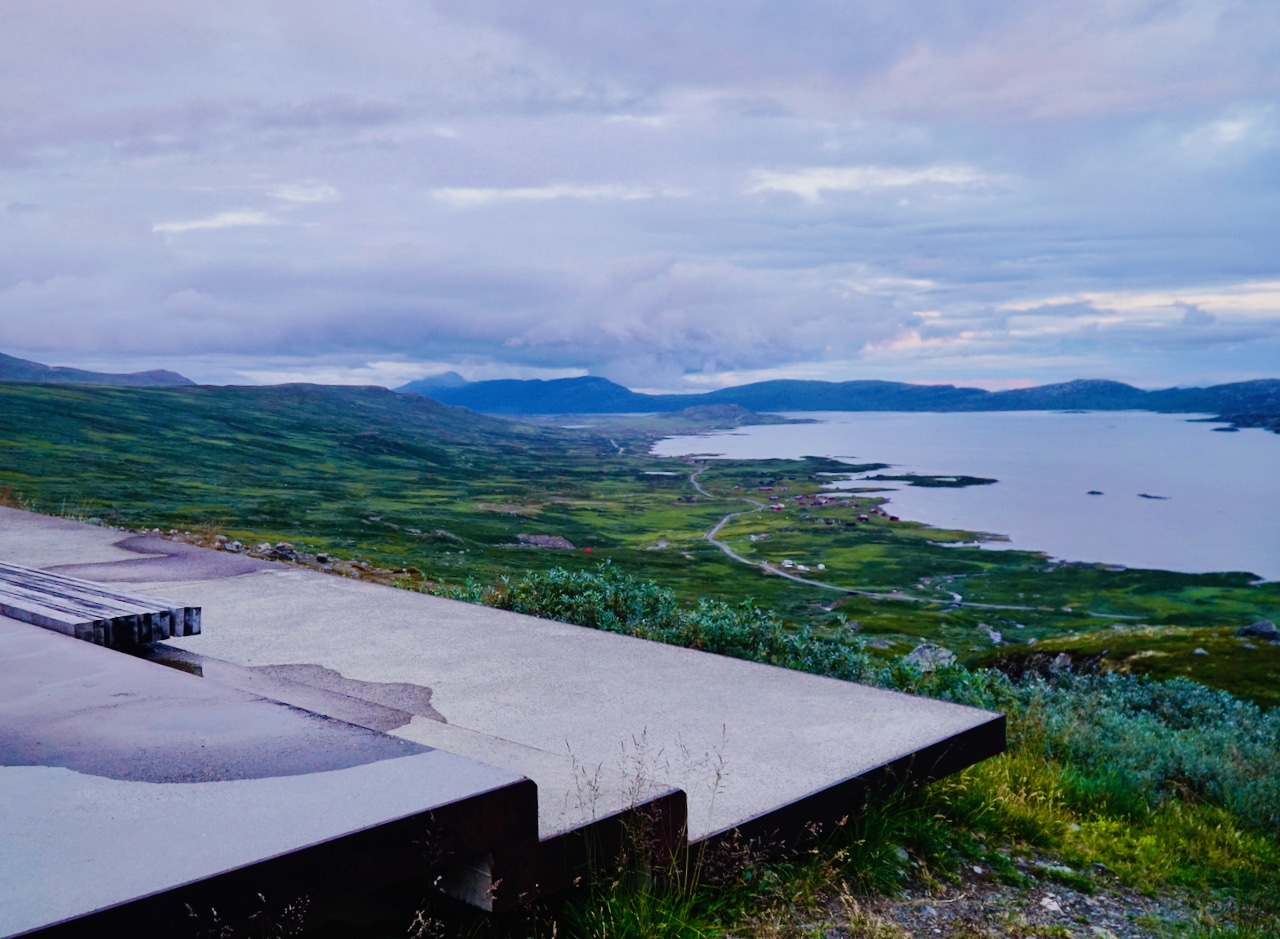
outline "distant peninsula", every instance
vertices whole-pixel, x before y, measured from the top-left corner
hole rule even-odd
[[[1148,392],[1117,381],[1081,380],[1022,389],[992,392],[977,388],[867,380],[839,382],[788,380],[761,381],[699,394],[643,394],[600,377],[469,382],[452,372],[405,384],[397,391],[424,395],[443,403],[494,415],[669,413],[696,406],[733,405],[759,412],[804,411],[919,411],[952,412],[1035,410],[1142,410],[1172,413],[1205,413],[1238,427],[1261,427],[1280,433],[1280,379],[1265,379],[1197,388],[1172,388]]]
[[[50,366],[0,353],[0,382],[43,384],[63,384],[144,387],[166,387],[191,386],[195,383],[178,373],[162,369],[128,373],[102,373],[66,367]]]

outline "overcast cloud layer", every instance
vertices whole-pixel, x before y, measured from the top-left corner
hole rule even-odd
[[[1128,0],[708,2],[544,0],[388,0],[374,5],[315,0],[224,2],[9,0],[0,19],[0,350],[55,363],[116,369],[169,366],[204,381],[326,380],[398,383],[451,367],[472,378],[598,374],[644,389],[691,389],[777,376],[979,382],[988,386],[1106,376],[1152,387],[1280,375],[1280,5],[1271,0]]]

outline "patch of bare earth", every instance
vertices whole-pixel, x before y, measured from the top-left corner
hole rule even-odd
[[[995,881],[988,872],[976,873],[972,867],[963,870],[958,883],[925,887],[917,884],[898,897],[858,896],[845,889],[804,909],[783,904],[763,912],[737,935],[747,939],[978,939],[1158,939],[1209,916],[1220,916],[1226,911],[1171,892],[1150,897],[1102,877],[1095,877],[1096,889],[1092,894],[1033,876],[1022,886]]]

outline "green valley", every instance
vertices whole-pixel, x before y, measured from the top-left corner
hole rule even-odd
[[[1187,574],[1052,562],[1038,553],[979,550],[973,533],[941,530],[883,514],[876,489],[835,494],[822,488],[836,474],[879,469],[821,459],[741,461],[657,458],[646,452],[655,437],[760,419],[749,412],[712,410],[651,418],[596,418],[576,429],[498,419],[377,388],[321,386],[130,388],[0,384],[0,495],[7,503],[128,528],[177,529],[209,542],[216,533],[247,544],[289,542],[300,550],[380,566],[405,586],[426,589],[493,584],[531,571],[591,571],[603,564],[671,589],[687,604],[704,596],[736,603],[746,598],[827,639],[866,639],[869,651],[888,660],[926,640],[948,647],[966,663],[1021,662],[1033,651],[1065,651],[1127,671],[1193,678],[1270,706],[1280,702],[1274,650],[1236,638],[1234,629],[1261,619],[1280,619],[1280,584],[1256,582],[1249,573]],[[923,477],[924,485],[982,484],[989,481]],[[715,537],[736,559],[704,536],[729,516]]]

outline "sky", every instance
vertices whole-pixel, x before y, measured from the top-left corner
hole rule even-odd
[[[199,5],[157,0],[6,0],[0,15],[0,351],[53,364],[121,371],[166,366],[208,383],[311,381],[392,385],[451,369],[471,379],[600,375],[645,391],[690,391],[770,378],[877,379],[1012,387],[1077,378],[1110,378],[1156,388],[1280,376],[1280,5],[1272,0],[973,0],[702,0],[380,0],[229,0]]]

